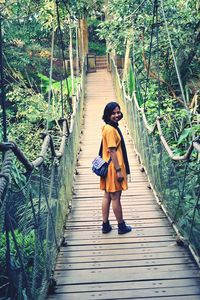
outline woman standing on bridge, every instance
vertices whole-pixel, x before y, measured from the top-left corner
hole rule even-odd
[[[102,215],[103,219],[102,230],[103,233],[109,233],[112,229],[112,228],[109,222],[109,215],[110,205],[112,201],[112,208],[118,223],[118,234],[124,234],[132,230],[131,226],[126,225],[124,221],[121,203],[121,196],[122,190],[126,190],[128,188],[127,183],[127,174],[130,174],[129,166],[126,149],[124,141],[123,136],[118,126],[118,122],[122,119],[123,116],[121,112],[119,104],[115,102],[111,102],[106,105],[104,110],[103,119],[106,124],[103,126],[102,133],[102,147],[101,152],[102,158],[107,162],[111,157],[111,162],[108,169],[108,173],[106,178],[100,178],[100,189],[105,191],[104,196],[102,203]]]

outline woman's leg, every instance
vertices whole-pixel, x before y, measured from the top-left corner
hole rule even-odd
[[[110,193],[109,193],[105,191],[104,196],[102,203],[102,215],[103,221],[105,224],[108,220],[109,216],[110,205],[111,201]]]
[[[111,198],[112,202],[112,208],[116,218],[117,222],[119,223],[123,222],[123,215],[121,203],[121,191],[117,191],[117,192],[110,193]]]
[[[113,193],[111,193],[112,206],[113,210],[114,213],[118,223],[118,234],[124,234],[130,232],[132,230],[131,226],[127,225],[123,219],[123,215],[121,203],[121,191]]]

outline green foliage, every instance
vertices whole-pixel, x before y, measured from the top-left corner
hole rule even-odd
[[[49,75],[51,51],[51,39],[52,27],[56,31],[57,27],[57,23],[55,1],[50,0],[38,2],[39,1],[26,1],[24,0],[19,3],[2,4],[1,6],[4,16],[3,20],[4,42],[3,46],[6,89],[7,98],[6,109],[8,128],[8,139],[15,141],[20,148],[27,156],[31,160],[35,159],[41,148],[42,141],[40,137],[41,132],[45,131],[48,119],[48,128],[51,129],[54,125],[55,129],[59,128],[57,121],[62,117],[60,82],[62,78],[64,95],[63,94],[64,110],[65,117],[69,112],[68,94],[64,78],[62,64],[60,57],[60,50],[61,46],[59,42],[58,33],[55,31],[55,49],[53,69],[55,78],[59,80],[53,80],[53,87],[50,107],[48,107],[48,97]],[[65,46],[68,44],[68,31],[66,19],[66,9],[63,5],[59,4],[59,10],[62,30],[67,29],[66,33],[63,37]],[[69,93],[71,93],[71,79],[68,78]],[[75,89],[79,80],[75,79]]]
[[[6,96],[6,108],[8,140],[15,142],[29,160],[33,161],[39,155],[43,141],[40,134],[46,132],[47,127],[52,136],[56,135],[58,144],[60,138],[60,126],[58,121],[62,116],[62,100],[64,108],[64,117],[69,117],[69,105],[68,98],[72,93],[72,80],[68,73],[68,92],[61,56],[61,47],[58,29],[55,1],[50,0],[40,1],[13,1],[9,0],[0,5],[3,34],[3,46],[4,72]],[[44,264],[47,255],[53,256],[55,249],[53,245],[49,250],[45,239],[48,226],[47,215],[48,210],[45,195],[41,196],[42,205],[38,203],[38,186],[36,181],[39,176],[31,174],[34,178],[31,182],[36,185],[31,187],[28,176],[19,160],[14,159],[11,170],[11,181],[8,187],[12,189],[13,194],[9,194],[8,201],[13,200],[12,204],[8,207],[14,227],[14,233],[19,250],[22,256],[26,274],[34,292],[34,299],[38,299],[37,295],[39,288],[45,277],[49,277]],[[12,235],[9,230],[12,277],[18,299],[27,299],[26,289],[22,289],[23,283],[20,261]],[[6,239],[5,235],[4,212],[1,205],[0,252],[0,298],[4,292],[3,284],[9,293],[8,276],[6,268]],[[69,16],[63,1],[59,3],[59,9],[65,56],[68,60],[69,28]],[[53,64],[53,77],[51,94],[49,92],[49,79],[51,52],[52,29],[55,33]],[[28,196],[30,187],[33,198],[33,204],[35,211],[41,222],[39,231],[37,231],[33,211],[30,199],[24,204],[23,199]],[[48,187],[49,165],[53,162],[48,151],[43,166]],[[79,83],[81,78],[75,78],[75,92]],[[2,121],[0,127],[0,141],[2,141]],[[63,90],[63,97],[61,100],[61,82]],[[57,208],[54,201],[54,213]],[[50,95],[50,104],[47,103]],[[3,110],[0,108],[1,116]]]
[[[69,10],[71,15],[75,16],[77,18],[85,18],[91,16],[97,15],[101,15],[101,11],[104,4],[104,1],[102,0],[72,0],[68,1],[64,0],[66,6],[67,4],[68,10]]]
[[[111,50],[114,49],[117,54],[125,54],[127,40],[131,41],[132,45],[130,51],[130,55],[135,63],[135,75],[129,67],[126,75],[124,85],[127,93],[131,98],[136,85],[136,93],[140,106],[145,108],[147,119],[150,124],[154,124],[158,115],[163,117],[162,127],[164,135],[172,148],[176,150],[176,154],[183,154],[194,138],[200,135],[198,116],[199,110],[198,105],[195,113],[185,107],[177,77],[165,26],[162,11],[159,2],[158,11],[158,18],[157,22],[161,25],[158,28],[158,47],[156,37],[156,27],[154,27],[152,41],[152,47],[150,50],[150,43],[152,28],[153,6],[150,1],[146,1],[138,8],[139,2],[127,0],[122,2],[118,0],[112,0],[108,2],[107,11],[107,21],[100,24],[98,32],[101,38],[105,38]],[[198,13],[199,7],[196,0],[194,2],[178,0],[174,5],[172,0],[169,0],[164,2],[164,7],[171,39],[182,81],[188,108],[194,95],[199,89],[199,63],[198,59],[199,49],[197,42],[199,39],[199,22]],[[148,71],[148,64],[150,58],[149,74]]]
[[[89,42],[89,52],[94,53],[97,55],[102,56],[100,55],[105,55],[106,53],[106,45],[104,43],[100,42]]]
[[[106,10],[108,16],[106,22],[100,23],[99,33],[100,37],[106,39],[110,47],[110,50],[115,50],[117,54],[124,54],[126,42],[127,39],[133,40],[134,58],[139,69],[146,75],[147,68],[144,64],[144,60],[142,56],[148,60],[150,43],[150,37],[152,26],[153,5],[150,1],[146,1],[139,7],[139,1],[129,1],[112,0],[108,2]],[[199,49],[198,45],[199,37],[199,27],[200,25],[198,16],[199,10],[198,1],[186,1],[178,0],[175,4],[173,0],[169,0],[164,2],[164,7],[171,37],[181,75],[185,84],[192,74],[198,77],[199,63],[198,59]],[[178,88],[178,82],[174,66],[163,18],[161,7],[159,4],[158,11],[158,18],[159,28],[158,38],[159,48],[157,53],[156,40],[156,28],[154,29],[152,49],[151,66],[151,70],[157,73],[156,68],[156,63],[159,62],[160,68],[160,76],[171,85],[176,91]]]
[[[34,256],[35,240],[35,235],[33,231],[28,234],[29,235],[24,235],[23,233],[18,230],[15,230],[14,232],[19,249],[23,254],[24,260],[23,260],[26,267],[28,267],[28,272],[31,276],[32,266],[29,266],[30,261],[32,260]],[[12,267],[13,272],[16,272],[19,267],[20,269],[20,263],[19,259],[13,239],[11,233],[9,233],[10,243],[11,264],[11,269]],[[3,280],[3,278],[6,274],[6,259],[5,255],[6,251],[5,252],[6,246],[6,236],[4,233],[1,237],[0,246],[1,244],[0,251],[0,255],[1,275],[1,280]]]
[[[70,96],[71,94],[72,96],[72,78],[70,77],[69,76],[66,83],[66,80],[56,81],[57,80],[52,80],[52,89],[53,93],[60,93],[61,85],[62,83],[63,94],[68,95],[68,92]],[[41,86],[42,90],[45,94],[49,92],[50,85],[50,81],[48,77],[42,74],[38,74],[39,79],[40,77],[41,82]],[[74,77],[74,86],[75,92],[76,92],[78,84],[80,83],[80,77]],[[68,83],[68,89],[67,86],[67,81]],[[68,90],[69,87],[69,91]]]
[[[52,88],[53,95],[52,96],[49,109],[45,97],[48,93],[49,85],[49,78],[40,74],[40,80],[42,84],[41,88],[44,94],[38,93],[29,88],[24,89],[23,86],[14,84],[10,85],[10,91],[6,94],[9,101],[9,107],[7,110],[8,136],[9,140],[15,141],[20,148],[28,157],[31,160],[35,159],[40,150],[42,142],[40,135],[46,128],[47,121],[48,119],[50,128],[56,125],[58,120],[61,118],[61,108],[62,110],[60,95],[60,81],[53,81]],[[63,91],[65,106],[67,105],[67,101],[66,96],[68,93],[66,86],[66,81],[63,81]],[[80,81],[80,78],[75,78],[75,89]],[[71,80],[69,77],[68,82],[70,92],[71,94]]]
[[[182,144],[189,136],[191,137],[193,133],[193,128],[185,128],[182,132],[180,136],[179,137],[178,141],[178,145]]]
[[[35,257],[35,248],[36,240],[35,231],[33,230],[26,234],[16,229],[14,232],[18,248],[23,258],[23,263],[27,274],[30,281],[33,275],[33,270],[34,266],[33,264]],[[20,279],[19,270],[21,267],[20,260],[18,256],[15,244],[11,233],[9,233],[10,246],[11,268],[12,276],[15,281],[13,281],[13,284],[17,284]],[[0,248],[0,263],[1,267],[0,282],[0,287],[7,283],[8,279],[7,277],[6,262],[6,235],[5,233],[1,235]],[[41,247],[38,253],[37,257],[38,265],[38,276],[36,284],[36,288],[40,283],[41,278],[39,278],[39,274],[42,274],[44,267],[44,262],[41,250]],[[45,242],[41,242],[41,244],[45,245]],[[15,288],[17,289],[17,285]]]
[[[126,75],[126,81],[124,83],[127,94],[132,98],[134,90],[135,92],[136,90],[135,81],[134,74],[133,70],[132,65],[130,62],[129,65],[128,71]]]
[[[151,85],[149,89],[147,100],[145,104],[146,112],[146,116],[149,123],[153,125],[156,121],[157,116],[159,115],[163,117],[162,126],[164,136],[172,148],[172,149],[176,150],[173,154],[183,155],[189,146],[192,140],[200,135],[200,128],[196,120],[196,116],[189,115],[187,110],[177,106],[175,100],[167,95],[159,103],[158,96],[156,90],[156,86]]]
[[[134,8],[138,5],[132,1],[126,1],[114,0],[108,2],[107,9],[106,9],[108,17],[106,21],[101,23],[99,26],[99,30],[98,30],[100,37],[106,39],[111,48],[107,50],[115,49],[118,54],[120,55],[124,54],[126,39],[130,36],[130,30],[132,22],[132,16],[131,18],[129,17],[134,10]]]
[[[46,102],[41,94],[36,94],[30,89],[24,90],[24,88],[19,85],[13,85],[9,87],[14,88],[8,92],[7,96],[11,105],[7,111],[8,127],[8,136],[9,140],[15,141],[20,148],[28,155],[30,155],[30,159],[34,157],[35,153],[40,149],[41,144],[41,140],[39,137],[40,133],[44,128],[47,115],[48,107]]]

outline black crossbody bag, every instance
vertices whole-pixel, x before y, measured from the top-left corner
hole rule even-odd
[[[105,178],[107,175],[109,165],[111,161],[111,157],[107,163],[106,161],[102,159],[102,141],[100,147],[99,151],[99,155],[93,160],[92,165],[92,171],[98,176]]]

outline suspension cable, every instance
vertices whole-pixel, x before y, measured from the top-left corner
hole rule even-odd
[[[180,75],[177,64],[174,51],[170,35],[167,22],[164,10],[163,2],[164,1],[160,0],[161,4],[161,7],[162,11],[165,24],[166,31],[167,33],[168,39],[170,46],[172,54],[175,67],[179,83],[181,91],[182,96],[185,106],[186,109],[189,110],[187,104],[184,92],[182,83]]]
[[[134,11],[133,14],[134,15],[146,1],[147,0],[143,0]]]
[[[67,99],[70,109],[71,113],[72,112],[72,108],[70,100],[68,80],[68,77],[66,69],[66,65],[64,51],[64,47],[63,36],[60,23],[59,6],[59,0],[56,0],[56,11],[58,27],[59,32],[60,36],[60,40],[61,46],[62,55],[64,70],[66,82],[67,90]]]
[[[193,231],[193,227],[195,223],[195,217],[197,210],[199,210],[200,193],[200,184],[198,190],[197,198],[194,208],[192,216],[191,224],[189,234],[189,236],[188,239],[190,243],[191,239]],[[198,177],[200,180],[200,177],[198,173]]]
[[[0,15],[0,73],[1,93],[1,99],[2,113],[3,121],[2,119],[3,131],[3,141],[6,142],[7,140],[7,126],[6,111],[6,107],[5,103],[6,99],[5,93],[4,82],[3,65],[3,45],[2,28],[2,18]]]
[[[51,51],[51,57],[50,68],[49,79],[49,83],[48,100],[48,107],[47,118],[46,129],[48,132],[49,126],[50,110],[50,104],[52,92],[52,75],[53,65],[53,61],[54,45],[54,26],[52,30],[52,34]]]
[[[76,77],[80,76],[79,75],[79,49],[78,51],[79,47],[78,34],[78,25],[76,25]]]
[[[131,12],[131,15],[126,16],[125,15],[124,20],[132,18],[134,15],[141,7],[147,0],[143,0],[136,8],[133,12],[132,14]]]
[[[158,87],[158,113],[160,116],[161,102],[160,104],[161,96],[161,90],[160,79],[160,75],[159,58],[159,32],[158,15],[158,4],[157,2],[156,9],[156,26],[155,24],[156,28],[156,55],[157,57],[156,62],[156,66],[158,77],[157,81]]]
[[[60,83],[60,93],[61,107],[61,116],[63,120],[64,117],[64,105],[63,90],[63,81],[61,78]],[[59,58],[61,61],[62,57],[61,50],[59,46]]]
[[[147,92],[148,91],[149,79],[150,68],[151,58],[152,51],[153,39],[154,23],[156,12],[157,4],[157,0],[154,0],[153,15],[152,24],[150,40],[150,47],[148,61],[147,72],[146,85],[145,89],[144,104],[144,112],[146,109]]]

